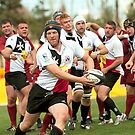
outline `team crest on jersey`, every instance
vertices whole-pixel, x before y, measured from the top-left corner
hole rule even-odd
[[[48,57],[46,53],[44,53],[43,56],[45,62],[48,63],[50,62],[50,59]]]
[[[23,41],[24,40],[18,37],[17,38],[16,45],[14,51],[15,52],[21,53],[23,49],[24,51],[25,49],[25,42]]]
[[[61,62],[61,55],[60,55],[54,50],[52,50],[48,48],[50,51],[52,55],[52,59],[55,61],[58,66],[60,66]]]
[[[70,57],[69,56],[65,56],[65,62],[66,64],[70,62]]]

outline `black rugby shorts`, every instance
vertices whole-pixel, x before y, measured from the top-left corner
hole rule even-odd
[[[34,84],[29,94],[27,108],[27,112],[29,112],[31,114],[43,112],[48,112],[48,108],[53,105],[59,103],[63,103],[67,105],[67,96],[66,92],[60,93],[55,93],[57,92],[53,93],[52,91],[48,91],[44,89],[37,84]]]

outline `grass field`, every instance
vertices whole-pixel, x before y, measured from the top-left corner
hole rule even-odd
[[[98,112],[96,102],[94,98],[92,101],[92,115],[93,119],[92,128],[88,130],[80,129],[80,111],[78,114],[78,121],[76,129],[73,131],[67,129],[66,131],[66,135],[135,135],[135,121],[125,121],[119,125],[117,126],[112,125],[114,124],[106,125],[102,125],[98,126]],[[11,133],[6,131],[6,129],[9,125],[9,122],[6,107],[2,106],[0,106],[0,135],[14,135],[14,133],[12,131]],[[121,111],[124,112],[125,108],[125,97],[115,97],[114,100],[117,104]],[[29,131],[28,135],[37,135],[39,134],[39,130],[37,128],[36,131],[30,132]],[[130,115],[135,115],[135,108],[134,106]],[[113,119],[115,118],[112,112],[112,115]],[[44,114],[43,113],[41,117],[43,117]],[[35,126],[36,128],[36,125]]]

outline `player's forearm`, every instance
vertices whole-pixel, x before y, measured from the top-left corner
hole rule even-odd
[[[6,49],[5,49],[1,51],[2,56],[6,59],[10,59],[11,51],[9,51]]]
[[[86,70],[89,70],[94,68],[94,63],[93,59],[89,56],[85,63],[86,67]]]
[[[96,31],[101,27],[97,24],[95,23],[88,22],[86,25],[86,27],[91,28]]]
[[[135,50],[129,60],[130,61],[134,62],[135,60]]]

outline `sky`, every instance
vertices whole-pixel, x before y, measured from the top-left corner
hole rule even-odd
[[[90,3],[91,0],[89,0],[90,8],[91,9],[88,9],[87,2],[86,0],[63,0],[66,6],[67,11],[71,16],[78,15],[84,15],[90,12],[90,13],[92,13],[90,14],[95,16],[95,19],[98,18],[101,9],[100,8],[101,0],[93,0],[95,4],[94,5],[93,7]],[[118,0],[119,2],[119,15],[120,19],[125,19],[125,13],[127,12],[126,10],[128,5],[131,0]],[[60,6],[61,0],[44,0],[46,8],[51,9],[50,6],[54,6],[52,7],[53,11],[51,12],[55,12],[55,11],[60,9]],[[40,0],[21,0],[23,5],[29,9],[31,11],[35,6],[38,2]],[[111,6],[112,5],[114,9],[115,5],[114,7],[115,0],[109,0]],[[55,4],[50,4],[51,2],[55,2]]]

